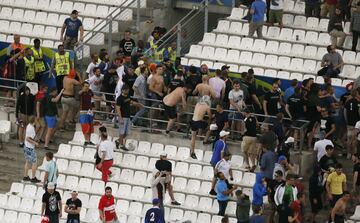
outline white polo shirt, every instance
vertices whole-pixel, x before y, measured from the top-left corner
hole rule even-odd
[[[35,148],[35,144],[32,143],[27,140],[26,140],[28,137],[32,139],[35,139],[36,135],[35,128],[32,124],[28,124],[26,128],[25,139],[24,145],[28,148],[34,149]]]
[[[216,168],[217,172],[222,172],[224,175],[226,179],[230,179],[230,172],[229,174],[231,166],[230,162],[225,160],[226,159],[222,159],[215,165],[215,170]]]
[[[334,146],[331,140],[325,139],[317,141],[314,145],[314,151],[318,152],[317,153],[317,161],[319,162],[323,155],[324,156],[326,153],[325,147],[328,145]]]
[[[116,147],[115,143],[109,140],[105,140],[101,142],[100,141],[98,152],[99,157],[102,158],[103,152],[106,152],[105,159],[103,160],[109,160],[113,159],[114,155],[114,150]]]

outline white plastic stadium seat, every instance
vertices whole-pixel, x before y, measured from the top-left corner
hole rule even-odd
[[[265,48],[265,52],[268,53],[277,53],[279,45],[279,42],[277,41],[267,41],[266,47]]]
[[[290,57],[282,56],[281,55],[278,59],[278,64],[277,62],[276,68],[283,69],[288,69],[290,64]]]
[[[71,150],[71,146],[67,144],[60,144],[58,150],[58,152],[54,155],[57,157],[64,157],[64,158],[69,156]]]
[[[299,15],[295,16],[293,24],[294,27],[303,28],[306,23],[306,17],[304,16]]]
[[[291,54],[291,49],[292,45],[290,43],[286,42],[281,42],[278,50],[277,54],[281,55],[288,56]]]
[[[209,222],[211,221],[211,217],[210,214],[203,213],[199,213],[198,218],[196,222],[196,223],[200,223]]]
[[[183,219],[181,220],[185,221],[196,222],[197,218],[197,213],[193,211],[185,211],[184,216],[183,214]]]
[[[242,39],[239,48],[243,50],[248,50],[252,49],[253,44],[253,40],[252,38],[248,38],[246,37]]]
[[[241,35],[242,33],[242,23],[238,22],[232,22],[230,25],[230,27],[228,33],[232,34]]]
[[[173,172],[174,175],[185,176],[186,176],[186,175],[188,172],[188,165],[189,167],[188,163],[181,162],[177,162]]]
[[[241,52],[239,59],[239,62],[243,64],[251,64],[252,58],[253,56],[251,52],[248,52],[245,51]]]
[[[254,51],[260,52],[264,52],[264,50],[266,46],[266,41],[262,39],[256,39],[254,42],[252,47]]]
[[[264,65],[267,67],[276,67],[277,65],[278,57],[274,55],[267,55],[265,61]]]
[[[317,48],[314,46],[306,46],[303,53],[303,57],[308,58],[314,59],[316,58]]]
[[[306,27],[309,29],[317,30],[319,25],[319,18],[313,17],[309,17],[307,20]]]
[[[16,211],[8,210],[7,210],[4,215],[3,219],[6,220],[3,222],[8,223],[15,223],[19,221],[17,221],[18,219],[18,213]]]
[[[299,81],[303,80],[303,75],[299,73],[292,73],[291,72],[290,79],[297,79]]]
[[[12,194],[19,195],[17,194],[21,195],[23,193],[24,185],[25,184],[19,183],[14,182],[14,184],[13,182],[10,189],[10,193]]]
[[[217,36],[214,44],[217,46],[226,47],[228,43],[228,36],[224,34],[218,34]]]
[[[202,39],[201,44],[209,45],[213,45],[215,43],[216,35],[217,34],[211,33],[205,33],[203,37],[203,41]]]
[[[317,32],[309,31],[308,31],[305,36],[305,42],[309,44],[316,44],[317,42],[318,37],[318,33]]]
[[[279,39],[287,41],[290,41],[292,38],[292,34],[293,30],[288,28],[282,28],[280,34]]]
[[[282,21],[284,26],[292,26],[294,21],[294,15],[290,14],[284,14],[283,17]]]
[[[204,45],[201,55],[202,58],[211,59],[213,58],[215,49],[213,48],[215,47],[205,46]]]
[[[214,59],[217,60],[223,61],[227,54],[227,50],[224,48],[216,48],[214,55]]]
[[[218,25],[216,29],[215,30],[215,31],[220,32],[227,32],[229,29],[229,25],[230,25],[228,20],[220,20],[218,23]]]
[[[228,19],[233,20],[240,20],[242,19],[244,15],[244,11],[246,11],[242,8],[238,7],[234,7],[231,12],[231,14],[228,18]]]

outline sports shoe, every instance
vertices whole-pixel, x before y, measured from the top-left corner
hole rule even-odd
[[[88,145],[92,145],[95,146],[95,144],[94,143],[90,141],[89,143],[88,141]]]
[[[211,195],[216,196],[217,194],[214,189],[210,189],[212,190],[208,193]]]
[[[196,159],[197,159],[197,157],[195,153],[191,153],[191,158]]]
[[[182,205],[180,203],[175,200],[170,203],[173,205]]]
[[[31,179],[32,184],[33,183],[37,183],[42,182],[40,180],[35,177]]]
[[[46,150],[50,150],[48,146],[44,146],[45,151]]]
[[[31,181],[30,177],[28,176],[24,177],[23,176],[23,181]]]
[[[18,147],[19,146],[20,147],[24,147],[24,143],[19,143]]]
[[[121,147],[120,145],[120,149],[124,150],[125,151],[129,151],[128,147],[127,149],[123,144]]]

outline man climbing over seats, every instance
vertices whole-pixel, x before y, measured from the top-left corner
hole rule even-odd
[[[169,94],[168,95],[164,97],[163,101],[165,112],[166,115],[169,121],[168,121],[166,130],[166,134],[170,134],[169,133],[174,124],[177,117],[177,106],[180,102],[181,103],[183,111],[186,111],[186,95],[190,93],[191,92],[191,88],[188,84],[184,86],[186,87],[178,87]]]
[[[191,158],[196,159],[197,159],[197,157],[195,153],[195,149],[196,137],[198,133],[201,133],[201,130],[205,130],[207,128],[208,124],[204,119],[206,113],[208,117],[213,117],[211,115],[210,105],[211,107],[211,101],[209,96],[205,95],[205,96],[201,97],[199,101],[196,105],[194,111],[192,119],[190,122],[190,125],[192,133],[191,139],[190,152]],[[209,122],[211,119],[209,118]]]
[[[84,41],[83,40],[84,34],[84,30],[83,25],[81,21],[78,17],[79,12],[77,10],[73,10],[70,17],[65,19],[65,20],[61,29],[61,32],[60,41],[63,42],[65,49],[73,50],[75,46],[78,42],[78,34],[80,30],[80,42]],[[64,37],[64,33],[65,31],[65,35]]]
[[[156,161],[155,165],[156,169],[160,171],[162,175],[165,174],[165,180],[164,185],[165,183],[165,188],[168,190],[170,198],[171,198],[171,204],[174,205],[182,205],[174,199],[173,187],[171,183],[172,177],[172,163],[168,160],[167,159],[167,154],[168,153],[164,152],[160,155],[160,159]]]

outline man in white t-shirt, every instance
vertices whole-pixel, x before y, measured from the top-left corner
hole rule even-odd
[[[284,0],[271,0],[270,3],[269,20],[270,23],[273,27],[273,25],[278,23],[281,30],[283,27],[283,21],[282,23],[283,12]]]
[[[314,155],[316,155],[317,162],[319,162],[322,157],[326,154],[326,150],[325,149],[327,145],[329,145],[334,146],[331,140],[326,139],[322,139],[320,140],[316,142],[315,141],[314,148]]]
[[[359,155],[360,151],[360,121],[357,121],[355,125],[355,128],[357,136],[357,152]]]
[[[224,153],[223,159],[222,159],[216,164],[214,170],[215,168],[215,176],[218,172],[222,172],[227,180],[231,180],[232,182],[233,178],[232,171],[230,162],[231,154],[229,153]]]
[[[223,99],[225,92],[225,82],[222,78],[221,80],[221,70],[217,69],[219,70],[216,70],[216,76],[209,79],[209,85],[214,89],[216,98],[215,98],[213,103],[217,104],[219,102]]]
[[[36,146],[40,146],[39,145],[35,140],[36,134],[34,123],[35,125],[35,117],[31,116],[29,120],[29,124],[26,127],[25,139],[24,144],[24,155],[25,159],[24,176],[23,181],[31,181],[32,183],[36,183],[41,182],[35,176],[37,168],[37,158],[35,148]],[[30,169],[30,165],[31,165],[32,173],[32,180],[28,175],[28,170]]]
[[[233,111],[229,113],[229,119],[234,121],[232,121],[232,123],[231,128],[236,131],[240,132],[242,135],[244,132],[244,123],[243,121],[244,117],[242,113],[242,111],[245,107],[244,98],[244,93],[240,88],[240,84],[239,80],[234,80],[233,83],[233,88],[229,93],[228,100],[229,98],[230,106],[230,110]],[[238,133],[235,135],[239,135]]]
[[[102,82],[104,78],[104,76],[102,73],[101,75],[101,71],[99,67],[95,67],[93,70],[94,74],[92,77],[90,77],[88,81],[90,86],[90,89],[94,92],[95,98],[102,98],[102,94],[100,93],[102,85]],[[100,110],[100,100],[96,100],[94,101],[93,101],[95,105],[95,109],[98,110]]]
[[[92,60],[88,66],[86,70],[86,75],[88,76],[83,79],[90,79],[93,75],[94,77],[94,68],[98,66],[98,55],[96,54],[92,54],[91,59],[92,57]]]
[[[111,166],[112,168],[113,162],[114,150],[116,147],[115,143],[107,139],[107,134],[101,134],[101,142],[99,143],[98,150],[98,156],[100,157],[101,161],[96,166],[97,169],[102,172],[102,179],[105,183],[106,185],[107,181],[108,183],[109,177],[112,173],[110,170]]]

